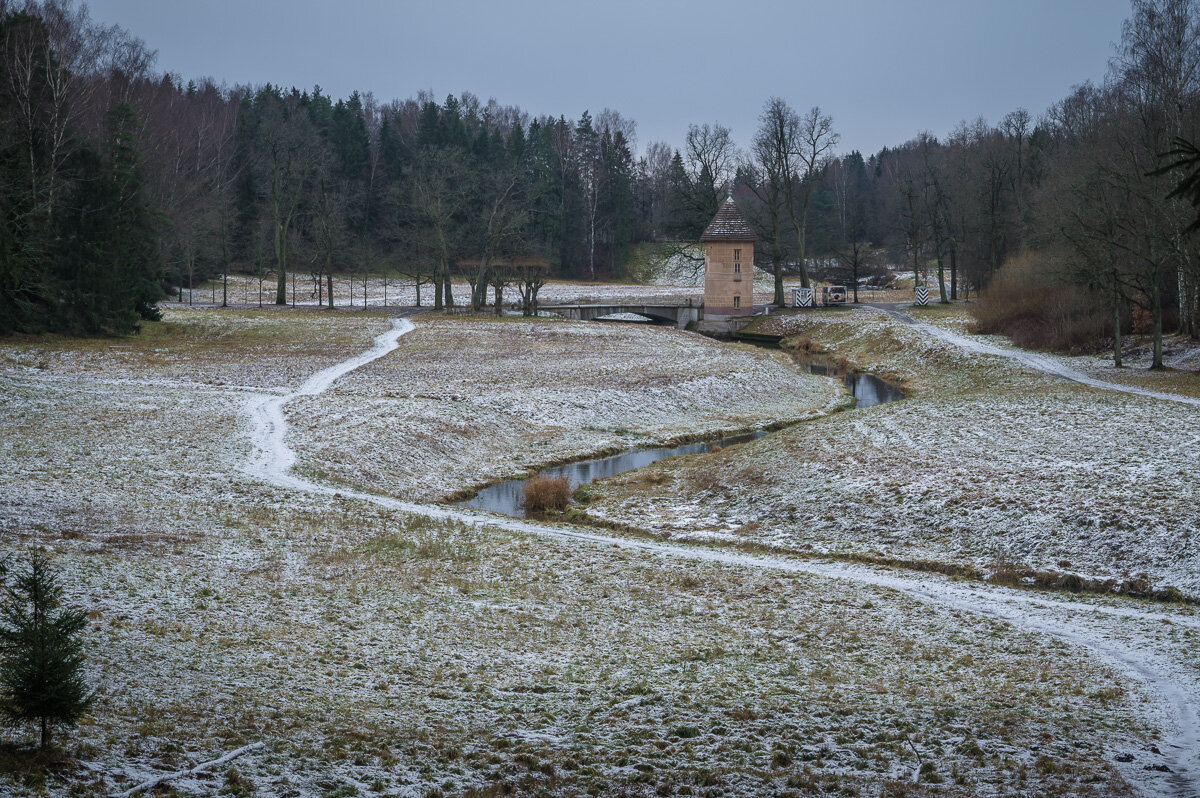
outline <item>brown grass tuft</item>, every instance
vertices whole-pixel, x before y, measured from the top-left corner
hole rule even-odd
[[[523,503],[526,512],[533,513],[543,513],[549,511],[563,512],[567,507],[570,499],[570,488],[568,480],[563,477],[548,477],[536,476],[524,482]]]

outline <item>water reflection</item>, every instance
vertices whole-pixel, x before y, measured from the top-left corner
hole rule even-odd
[[[573,492],[579,486],[643,467],[669,457],[698,454],[743,443],[762,437],[769,433],[759,432],[730,436],[714,441],[700,442],[671,447],[662,447],[631,450],[606,457],[582,461],[544,469],[538,475],[547,477],[566,477]],[[473,498],[460,502],[460,506],[515,516],[523,516],[522,502],[524,479],[507,481],[486,487]]]
[[[856,408],[862,408],[903,399],[905,395],[899,388],[874,375],[858,372],[843,372],[829,359],[819,355],[813,355],[801,352],[795,355],[796,362],[809,373],[824,376],[842,376],[843,382],[856,400]]]

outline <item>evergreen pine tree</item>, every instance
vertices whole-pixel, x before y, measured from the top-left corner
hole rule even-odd
[[[55,571],[43,555],[33,554],[26,573],[17,574],[5,588],[5,599],[0,609],[0,712],[16,723],[34,722],[39,725],[41,747],[49,744],[54,726],[73,727],[94,700],[84,678],[81,634],[87,623],[84,613],[61,607],[62,591]]]
[[[232,202],[231,252],[233,261],[245,271],[250,271],[254,262],[255,246],[259,231],[261,215],[259,189],[256,179],[254,143],[257,136],[257,119],[253,105],[249,97],[243,97],[239,102],[235,125],[233,164],[233,171],[236,176]]]
[[[680,151],[675,151],[667,174],[667,209],[665,229],[668,236],[681,240],[691,241],[697,239],[707,223],[707,219],[697,227],[699,220],[693,211],[690,199],[694,190],[692,182],[687,172]]]

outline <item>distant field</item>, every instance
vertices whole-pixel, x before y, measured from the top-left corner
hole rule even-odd
[[[703,299],[703,272],[685,261],[652,277],[645,283],[593,283],[585,281],[550,280],[539,292],[539,301],[543,304],[603,302],[615,301],[675,303],[698,302]],[[367,278],[365,289],[365,307],[411,307],[417,304],[417,292],[412,280]],[[230,275],[228,282],[228,303],[236,306],[257,305],[260,300],[258,279],[242,275]],[[339,274],[335,279],[335,307],[364,308],[364,283]],[[898,283],[906,287],[896,290],[859,290],[860,302],[899,302],[912,300],[912,276]],[[294,294],[289,280],[288,303],[303,307],[317,307],[318,292],[310,277],[296,275]],[[222,303],[222,284],[218,281],[197,288],[191,292],[184,288],[183,304],[204,307]],[[773,277],[768,273],[758,269],[755,274],[755,303],[761,305],[773,302]],[[452,290],[457,306],[469,303],[470,291],[467,282],[454,282]],[[274,282],[263,282],[261,300],[264,307],[272,305],[274,298]],[[512,306],[519,304],[521,295],[514,285],[504,291],[504,304]],[[432,307],[434,294],[431,285],[421,285],[420,295],[422,306]],[[791,288],[800,286],[800,279],[790,275],[785,278],[786,303],[791,304]],[[488,303],[493,302],[493,292],[488,290]]]

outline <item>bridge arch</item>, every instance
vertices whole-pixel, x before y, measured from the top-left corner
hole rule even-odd
[[[588,321],[621,313],[631,313],[656,321],[673,324],[680,328],[686,327],[688,323],[699,320],[702,316],[702,308],[694,305],[609,304],[562,304],[558,305],[541,305],[540,310],[557,313],[567,318]]]

